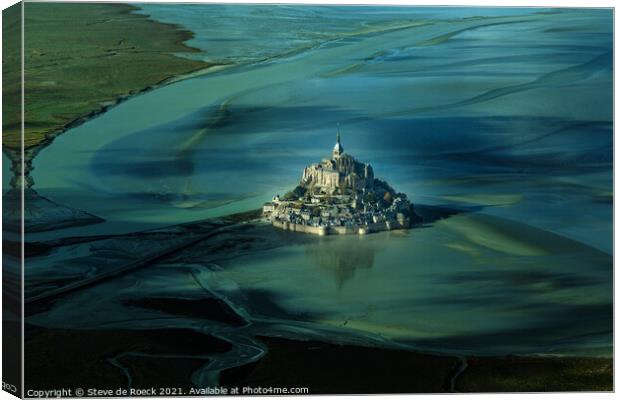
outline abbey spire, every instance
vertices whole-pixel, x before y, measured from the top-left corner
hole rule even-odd
[[[337,141],[333,149],[332,156],[334,160],[339,158],[344,152],[344,149],[342,145],[341,146],[340,132],[338,128],[337,137]]]

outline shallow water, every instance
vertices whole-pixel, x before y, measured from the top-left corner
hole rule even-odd
[[[612,281],[609,256],[596,250],[539,230],[490,217],[461,215],[439,222],[433,228],[375,234],[362,237],[328,237],[226,260],[220,264],[224,269],[215,277],[235,281],[242,290],[251,293],[269,293],[279,306],[299,319],[375,333],[402,343],[410,343],[419,348],[464,354],[502,354],[513,353],[609,355],[611,332],[609,295]],[[248,303],[254,315],[270,316],[271,310]]]
[[[222,278],[236,282],[242,290],[270,293],[282,309],[314,315],[312,320],[326,326],[344,326],[424,347],[465,352],[513,353],[606,354],[611,350],[612,192],[612,12],[606,10],[480,9],[455,8],[366,8],[296,7],[148,5],[142,8],[155,19],[180,24],[197,33],[189,43],[202,49],[206,60],[236,63],[227,69],[173,84],[136,97],[61,136],[34,160],[35,189],[52,200],[104,217],[107,223],[29,236],[40,238],[127,232],[258,208],[264,201],[291,188],[298,181],[303,167],[328,155],[334,141],[336,124],[340,122],[345,151],[374,166],[375,173],[417,203],[472,208],[476,211],[403,234],[385,233],[364,237],[330,237],[222,262]]]

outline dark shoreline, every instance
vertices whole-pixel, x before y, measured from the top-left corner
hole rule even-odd
[[[210,336],[186,329],[134,330],[128,329],[106,330],[74,330],[41,328],[26,324],[26,331],[26,389],[44,390],[55,389],[60,386],[110,389],[127,388],[127,377],[109,361],[119,359],[132,376],[132,388],[144,388],[154,386],[181,388],[186,396],[191,388],[197,389],[191,381],[191,375],[207,362],[208,355],[228,351],[228,344]],[[257,338],[269,348],[267,354],[258,362],[224,371],[220,380],[221,387],[307,387],[310,394],[446,393],[450,393],[451,379],[459,371],[461,362],[458,357],[433,355],[408,351],[332,344],[316,341],[302,341],[261,336]],[[608,358],[570,357],[467,357],[465,370],[455,379],[455,392],[538,392],[561,391],[613,391],[613,360]],[[129,352],[148,353],[149,357],[130,356]],[[173,359],[156,355],[176,354]]]
[[[613,359],[588,357],[543,357],[523,356],[471,357],[463,358],[456,356],[428,354],[421,352],[330,344],[316,341],[294,341],[290,339],[259,337],[271,349],[262,361],[243,377],[230,370],[223,374],[223,382],[237,385],[258,386],[308,386],[311,394],[373,394],[398,393],[501,392],[597,391],[613,391]],[[462,360],[465,360],[465,369],[461,371]],[[454,390],[451,390],[451,381],[454,377]]]

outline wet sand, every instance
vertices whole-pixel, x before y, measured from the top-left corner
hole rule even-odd
[[[240,337],[255,337],[266,349],[265,355],[242,366],[223,367],[218,382],[224,386],[247,386],[308,387],[310,394],[347,393],[425,393],[464,392],[612,390],[612,359],[603,357],[531,356],[464,356],[457,353],[379,347],[368,342],[357,345],[337,341],[346,337],[348,328],[373,331],[384,327],[359,324],[353,320],[341,327],[340,338],[316,335],[305,338],[277,331],[276,326],[286,321],[292,326],[303,320],[330,325],[323,316],[289,308],[277,292],[243,288],[244,303],[239,303],[234,292],[228,292],[228,299],[200,292],[174,290],[176,282],[166,277],[167,286],[176,294],[172,296],[141,290],[127,297],[113,295],[114,287],[123,288],[122,275],[116,275],[112,279],[100,280],[94,287],[85,286],[45,302],[27,306],[30,323],[44,322],[68,326],[64,328],[28,325],[26,332],[28,389],[52,389],[60,384],[99,387],[103,378],[109,388],[150,386],[155,382],[187,390],[199,387],[195,376],[214,360],[232,350],[230,340],[236,337],[221,332],[239,332]],[[229,224],[236,227],[233,232],[226,232],[170,255],[152,265],[144,265],[142,276],[161,276],[157,264],[169,265],[163,272],[178,265],[193,265],[207,253],[212,257],[250,254],[279,247],[284,238],[289,245],[312,243],[314,238],[307,235],[291,235],[254,223],[257,211],[217,219],[113,238],[76,238],[53,243],[52,249],[75,245],[106,249],[106,257],[112,256],[110,245],[104,246],[95,242],[124,243],[141,237],[152,247],[159,242],[167,242],[182,231],[199,235]],[[135,324],[127,321],[121,329],[112,316],[109,323],[94,322],[94,328],[80,324],[80,330],[53,317],[79,318],[80,302],[74,296],[89,299],[90,290],[105,309],[107,300],[96,294],[98,285],[119,308],[126,319],[136,318]],[[472,210],[459,210],[440,207],[417,206],[422,221],[409,233],[418,235],[442,225],[468,226],[461,220]],[[371,263],[365,268],[372,270],[374,255],[369,260],[363,248],[358,249],[354,268],[334,271],[341,259],[329,243],[323,243],[319,266],[328,276],[336,272],[344,288],[366,261]],[[130,282],[142,281],[149,286],[137,269],[124,279]],[[84,309],[84,315],[102,314],[95,309]],[[499,224],[505,234],[513,228]],[[551,247],[564,245],[553,238]],[[250,314],[238,314],[242,307]],[[256,329],[248,329],[254,320]],[[202,326],[221,327],[206,329]]]

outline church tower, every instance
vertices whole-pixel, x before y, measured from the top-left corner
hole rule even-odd
[[[338,132],[337,135],[337,141],[333,149],[332,156],[333,159],[336,160],[344,153],[344,149],[341,144],[340,136],[340,132]]]

